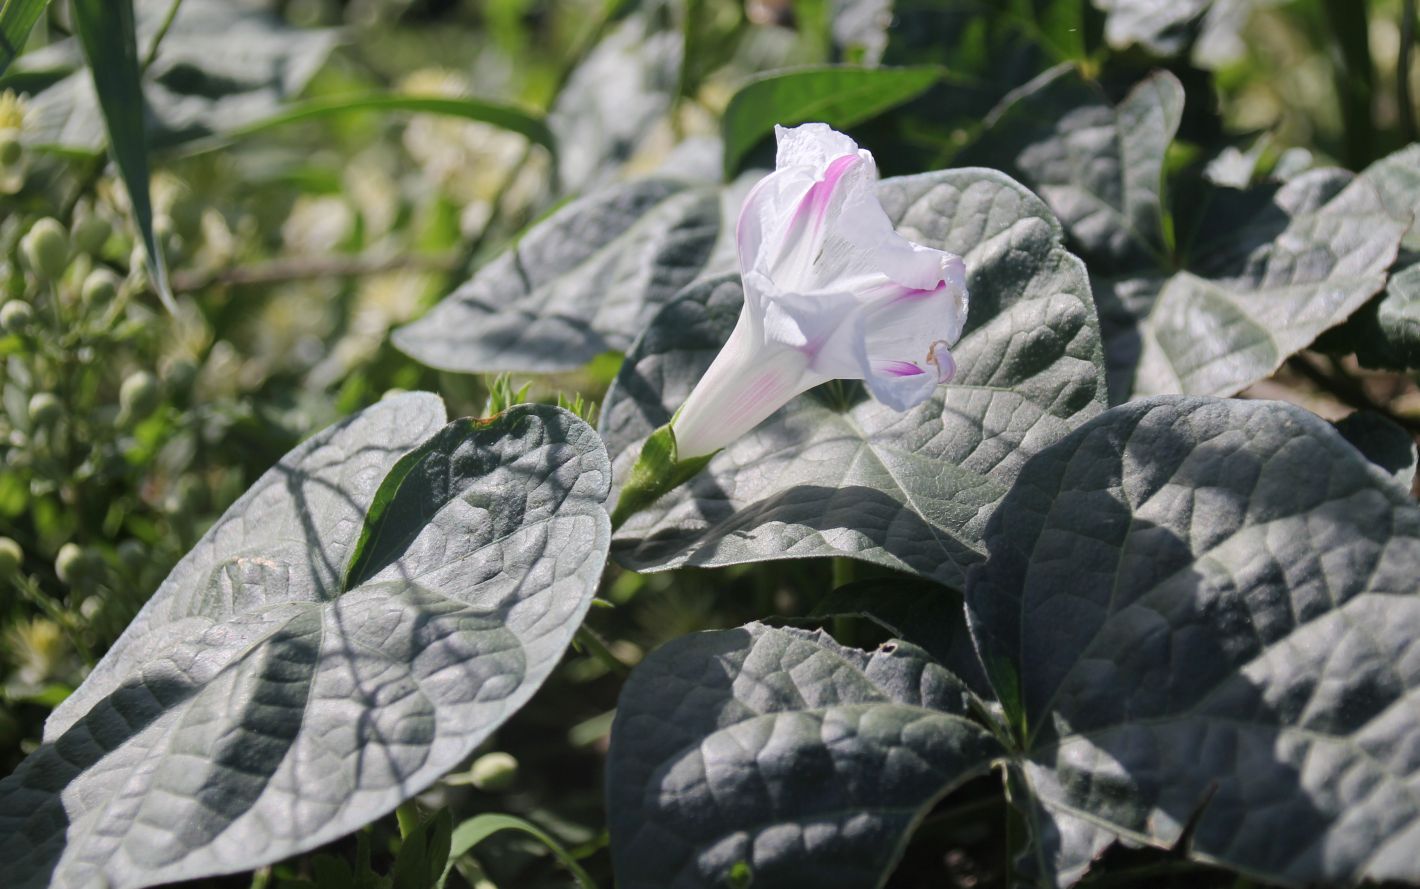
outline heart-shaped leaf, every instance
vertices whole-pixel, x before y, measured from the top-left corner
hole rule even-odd
[[[419,320],[394,332],[397,347],[424,364],[458,372],[528,371],[547,372],[576,369],[604,351],[626,349],[662,304],[699,274],[710,260],[720,229],[720,190],[667,179],[645,179],[609,188],[567,205],[537,227]]]
[[[1123,401],[1134,395],[1171,393],[1231,395],[1274,372],[1285,359],[1352,314],[1381,288],[1407,224],[1393,218],[1373,183],[1339,170],[1316,170],[1295,177],[1286,184],[1245,192],[1208,186],[1202,198],[1191,194],[1188,206],[1204,208],[1188,217],[1177,246],[1172,235],[1173,215],[1161,200],[1165,152],[1178,124],[1183,92],[1172,76],[1161,72],[1141,83],[1116,109],[1074,69],[1061,67],[1013,94],[993,116],[994,124],[968,156],[1005,158],[1009,170],[1040,192],[1060,216],[1090,267],[1105,334],[1112,401]]]
[[[1324,342],[1327,348],[1355,353],[1360,362],[1368,366],[1402,370],[1420,368],[1420,226],[1415,225],[1415,213],[1420,204],[1420,145],[1411,145],[1371,165],[1358,177],[1374,186],[1391,214],[1408,228],[1384,292],[1361,309],[1341,328],[1328,334]]]
[[[1158,397],[1113,409],[1029,461],[987,532],[989,560],[972,574],[967,591],[971,622],[985,665],[1023,747],[1022,775],[1041,808],[1072,826],[1080,817],[1121,837],[1182,852],[1284,885],[1349,885],[1362,879],[1420,881],[1415,842],[1420,833],[1420,766],[1412,742],[1420,733],[1420,595],[1420,509],[1387,474],[1367,461],[1328,424],[1300,408],[1277,403]],[[1062,863],[1047,846],[1038,865],[1048,875]],[[1092,842],[1069,842],[1071,865]]]
[[[568,412],[548,406],[518,406],[485,421],[462,420],[438,431],[444,413],[437,397],[412,394],[387,400],[311,438],[258,480],[181,562],[82,686],[51,715],[42,746],[0,785],[0,883],[8,887],[140,886],[250,869],[329,842],[392,809],[453,767],[531,696],[557,662],[591,602],[609,543],[609,520],[602,505],[610,478],[606,454],[592,430]],[[346,563],[360,555],[346,585]]]
[[[899,856],[911,830],[937,798],[986,769],[1001,749],[991,734],[967,717],[965,688],[919,649],[905,643],[889,643],[872,654],[842,647],[823,634],[751,624],[743,628],[684,636],[656,651],[635,669],[622,692],[613,726],[607,781],[613,863],[622,889],[750,885],[757,887],[859,887],[880,885]]]
[[[1204,217],[1201,230],[1209,233],[1194,245],[1189,270],[1157,282],[1158,289],[1140,326],[1141,345],[1133,385],[1135,394],[1232,394],[1274,372],[1288,356],[1308,346],[1323,331],[1342,322],[1382,288],[1405,226],[1388,213],[1373,186],[1338,170],[1317,170],[1295,177],[1245,217],[1224,216],[1228,202],[1220,196],[1213,203],[1219,210]],[[1136,281],[1135,299],[1144,298],[1156,284]]]
[[[629,520],[617,534],[617,558],[635,569],[662,569],[684,564],[711,566],[806,556],[849,556],[908,570],[959,588],[967,566],[981,558],[980,533],[1024,460],[1101,410],[1104,392],[1098,324],[1083,266],[1061,246],[1061,227],[1039,199],[999,172],[955,170],[883,181],[879,193],[890,218],[911,240],[962,254],[967,264],[971,306],[965,334],[955,350],[958,377],[921,407],[904,415],[864,398],[857,385],[829,385],[800,398],[714,458],[702,475]],[[633,348],[607,396],[600,427],[623,479],[646,435],[669,420],[729,335],[743,299],[737,277],[698,283],[660,313]]]
[[[1110,104],[1099,86],[1084,79],[1074,65],[1054,67],[1006,98],[987,121],[988,131],[963,157],[989,162],[1026,182],[1050,204],[1096,274],[1168,264],[1172,235],[1163,200],[1165,152],[1179,126],[1185,101],[1183,85],[1168,71],[1159,71],[1135,86],[1116,108]]]

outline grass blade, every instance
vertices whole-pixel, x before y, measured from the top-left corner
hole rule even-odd
[[[4,72],[12,61],[20,54],[31,30],[39,17],[49,5],[50,0],[0,0],[0,75]]]
[[[294,103],[276,114],[192,145],[186,152],[196,152],[221,147],[237,139],[271,130],[291,123],[352,112],[378,110],[436,114],[458,117],[490,124],[517,133],[555,153],[554,137],[541,116],[513,105],[476,99],[417,96],[382,93],[364,93],[348,96],[323,97]]]
[[[153,215],[149,186],[149,168],[144,118],[145,114],[136,36],[133,0],[72,0],[75,27],[92,76],[108,134],[110,151],[128,191],[136,223],[144,243],[149,273],[157,293],[169,310],[175,312],[176,308],[168,283],[166,263],[153,229]]]

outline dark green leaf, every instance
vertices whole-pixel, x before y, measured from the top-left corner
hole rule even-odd
[[[893,65],[936,64],[953,73],[951,83],[939,85],[918,105],[927,115],[937,115],[943,136],[955,140],[979,130],[980,122],[1006,94],[1033,79],[1044,70],[1063,61],[1083,61],[1099,43],[1100,17],[1085,0],[892,0],[893,22],[884,59]]]
[[[988,561],[970,578],[967,595],[973,631],[994,686],[1021,735],[1024,779],[1045,813],[1084,819],[1132,841],[1168,848],[1190,833],[1181,853],[1284,885],[1351,885],[1362,879],[1420,881],[1420,859],[1413,855],[1420,805],[1411,790],[1420,778],[1412,742],[1420,731],[1420,665],[1415,640],[1420,637],[1420,510],[1386,473],[1369,463],[1328,424],[1302,409],[1279,403],[1175,397],[1149,399],[1113,409],[1030,460],[987,530]],[[1059,857],[1080,866],[1078,851]]]
[[[317,889],[348,889],[356,885],[356,879],[348,862],[343,858],[330,854],[314,855],[310,860],[311,869]]]
[[[800,397],[753,432],[715,456],[704,473],[629,520],[617,534],[617,558],[635,569],[660,569],[685,564],[710,566],[809,556],[849,556],[905,570],[960,588],[966,567],[981,558],[980,533],[1024,460],[1101,410],[1104,394],[1098,327],[1083,266],[1060,245],[1060,225],[1038,199],[999,172],[956,170],[883,181],[879,193],[898,229],[917,242],[964,255],[972,304],[964,337],[955,349],[959,377],[922,406],[904,415],[865,398],[857,384],[831,384]],[[729,335],[743,300],[736,276],[697,284],[659,314],[630,353],[605,401],[600,429],[617,461],[617,478],[625,478],[643,439],[670,419]]]
[[[261,478],[211,529],[177,567],[87,680],[49,719],[43,745],[0,785],[0,885],[12,888],[106,885],[121,889],[251,869],[327,843],[388,812],[454,767],[531,696],[559,660],[594,596],[610,534],[603,502],[610,477],[606,454],[589,426],[551,406],[518,406],[489,421],[457,423],[440,433],[444,413],[437,398],[423,394],[393,397],[311,438]],[[345,591],[342,582],[372,501],[383,486],[386,504],[374,520],[358,585]],[[391,493],[382,482],[403,455],[433,435],[440,448],[424,448]]]
[[[155,290],[169,310],[175,312],[176,308],[168,283],[166,261],[153,229],[153,215],[149,186],[148,144],[144,126],[145,111],[138,56],[133,0],[72,0],[75,27],[89,67],[107,133],[110,153],[124,181],[135,222],[145,247],[148,269]]]
[[[1420,368],[1420,227],[1414,224],[1416,208],[1420,206],[1420,145],[1411,145],[1373,164],[1359,177],[1374,186],[1391,214],[1408,227],[1399,255],[1392,267],[1385,291],[1361,309],[1341,328],[1333,332],[1323,341],[1326,347],[1356,354],[1359,361],[1366,366],[1401,370]]]
[[[1372,184],[1338,170],[1316,170],[1296,176],[1284,185],[1244,191],[1195,184],[1203,193],[1189,195],[1188,206],[1203,208],[1188,217],[1187,231],[1198,236],[1175,240],[1163,189],[1164,154],[1178,124],[1183,92],[1172,75],[1160,72],[1136,87],[1118,107],[1111,108],[1099,89],[1064,67],[1042,77],[1013,95],[993,116],[994,123],[971,153],[1001,158],[1059,214],[1090,267],[1105,334],[1112,400],[1122,401],[1135,394],[1233,394],[1272,373],[1288,357],[1349,316],[1381,288],[1405,225],[1392,217]]]
[[[1361,308],[1343,327],[1331,332],[1320,341],[1317,347],[1344,353],[1354,353],[1362,366],[1398,370],[1420,368],[1420,262],[1414,262],[1416,255],[1402,252],[1382,294]]]
[[[963,598],[960,593],[930,581],[892,577],[860,580],[835,588],[816,604],[810,616],[818,618],[856,616],[871,620],[895,636],[920,647],[974,691],[989,696],[989,691],[965,621]]]
[[[838,129],[846,129],[872,118],[921,94],[944,76],[941,69],[929,66],[909,68],[824,67],[766,74],[750,81],[733,96],[723,115],[722,130],[726,176],[730,177],[739,171],[745,155],[760,142],[773,134],[775,125],[790,126],[809,121],[824,122]]]
[[[442,808],[421,823],[403,839],[391,874],[393,889],[429,889],[440,882],[449,858],[452,826],[452,818],[448,808]]]
[[[531,230],[516,245],[483,268],[423,318],[394,332],[394,345],[421,362],[441,369],[465,372],[523,371],[546,372],[575,369],[606,350],[625,350],[662,304],[699,274],[710,260],[721,226],[719,190],[666,179],[647,179],[616,186],[569,204]]]
[[[1165,152],[1178,128],[1184,105],[1184,88],[1175,76],[1162,70],[1138,84],[1116,108],[1109,103],[1100,87],[1084,79],[1073,65],[1062,65],[1045,73],[1006,98],[987,123],[988,129],[979,142],[964,155],[964,160],[988,161],[1030,184],[1056,212],[1096,274],[1143,267],[1168,268],[1172,227],[1163,204]]]
[[[1386,417],[1371,411],[1357,411],[1334,424],[1339,432],[1369,460],[1391,476],[1403,490],[1409,491],[1415,479],[1417,460],[1416,441],[1410,433]]]
[[[1105,294],[1136,288],[1128,299],[1138,308],[1148,307],[1136,332],[1138,356],[1132,391],[1139,394],[1232,394],[1274,372],[1288,356],[1306,347],[1323,331],[1343,321],[1381,288],[1405,226],[1387,213],[1374,187],[1339,170],[1318,170],[1299,175],[1277,190],[1269,201],[1239,215],[1226,193],[1214,197],[1215,210],[1203,218],[1202,235],[1192,248],[1188,269],[1163,280],[1135,279],[1098,285],[1102,306],[1108,304]],[[1127,349],[1111,350],[1111,362],[1126,355]]]
[[[20,54],[35,23],[48,7],[50,0],[4,0],[0,5],[0,74],[3,74],[13,60]]]
[[[613,728],[607,782],[613,862],[621,889],[730,885],[737,872],[755,888],[881,886],[913,828],[935,801],[968,779],[984,772],[1001,750],[990,733],[965,716],[968,694],[956,679],[908,643],[888,643],[872,654],[840,646],[823,634],[751,624],[741,629],[694,634],[672,641],[639,664],[622,691]]]

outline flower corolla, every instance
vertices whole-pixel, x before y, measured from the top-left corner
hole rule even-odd
[[[777,169],[758,183],[746,198],[737,226],[738,254],[744,289],[744,306],[732,335],[671,423],[680,461],[709,455],[742,436],[798,394],[830,379],[860,379],[876,399],[901,412],[919,405],[957,370],[951,350],[966,320],[968,300],[963,262],[959,256],[911,242],[896,233],[876,194],[877,170],[871,154],[823,123],[809,123],[791,129],[777,127]]]

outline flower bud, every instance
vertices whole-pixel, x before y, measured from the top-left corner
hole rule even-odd
[[[179,397],[187,395],[195,384],[199,373],[198,367],[192,360],[185,358],[175,358],[167,365],[163,373],[163,380],[166,391],[171,395]]]
[[[17,574],[23,562],[23,551],[18,542],[8,537],[0,537],[0,583],[7,582]]]
[[[109,239],[112,229],[109,223],[99,215],[90,213],[77,221],[73,227],[72,236],[77,251],[90,255],[97,255]]]
[[[57,554],[55,564],[55,570],[59,580],[67,585],[72,585],[81,582],[90,575],[91,560],[81,547],[71,541],[62,545]]]
[[[20,334],[28,330],[33,321],[33,309],[29,304],[20,300],[10,300],[0,307],[0,329],[7,333]]]
[[[131,421],[144,419],[156,410],[161,400],[161,390],[155,377],[147,371],[138,371],[125,378],[121,385],[119,395],[120,410],[122,415]]]
[[[41,279],[54,280],[61,276],[68,264],[69,244],[68,234],[57,220],[47,217],[38,220],[21,240],[22,253],[30,269]]]
[[[92,271],[85,279],[82,286],[81,295],[84,303],[92,309],[97,310],[104,308],[113,300],[117,293],[120,281],[113,272],[105,268],[100,268]]]
[[[48,426],[58,421],[63,415],[63,404],[54,394],[47,392],[40,392],[34,394],[28,402],[28,411],[31,422],[37,426]]]
[[[510,788],[516,781],[519,765],[515,757],[505,752],[493,752],[484,755],[475,760],[469,770],[469,783],[481,791],[492,793],[502,792]]]

